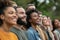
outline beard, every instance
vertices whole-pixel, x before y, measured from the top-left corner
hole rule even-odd
[[[17,24],[20,25],[27,26],[27,22],[22,20],[23,19],[19,18],[17,20]]]

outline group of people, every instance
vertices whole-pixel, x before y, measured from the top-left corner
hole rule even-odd
[[[0,40],[60,40],[60,23],[59,19],[50,20],[52,19],[48,16],[42,15],[42,12],[38,10],[37,10],[34,4],[28,4],[27,9],[26,7],[26,11],[22,6],[18,6],[14,1],[8,0],[0,0]]]

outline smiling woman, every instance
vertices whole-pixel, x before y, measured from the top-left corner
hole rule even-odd
[[[13,24],[14,25],[15,25],[18,17],[17,17],[15,9],[12,7],[8,0],[0,0],[0,40],[18,40],[18,39],[14,33],[12,33],[9,31]]]

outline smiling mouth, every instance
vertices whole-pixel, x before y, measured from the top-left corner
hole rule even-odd
[[[18,21],[16,20],[18,19],[13,19],[14,22]]]

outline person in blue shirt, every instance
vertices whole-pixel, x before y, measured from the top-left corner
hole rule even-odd
[[[38,25],[39,21],[39,15],[37,10],[30,10],[26,12],[27,16],[27,18],[28,28],[26,33],[27,33],[28,40],[41,40],[40,34],[39,36],[37,29],[36,31],[36,25]]]

